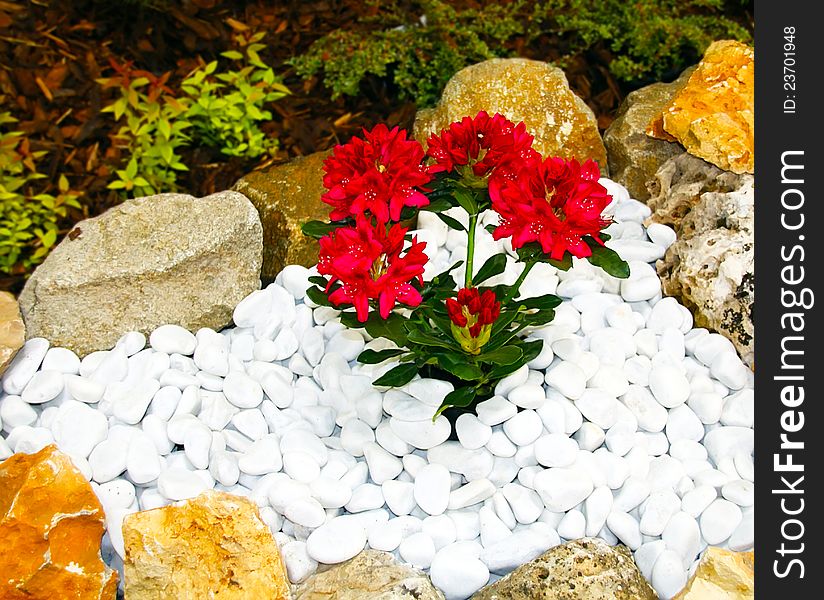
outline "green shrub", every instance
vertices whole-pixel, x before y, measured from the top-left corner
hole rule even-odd
[[[29,151],[27,141],[21,132],[7,130],[7,126],[17,121],[8,112],[0,113],[0,273],[11,275],[30,271],[32,267],[41,262],[57,240],[60,222],[66,218],[68,207],[80,208],[77,194],[69,190],[68,180],[62,174],[59,178],[57,196],[45,192],[46,185],[38,185],[37,181],[45,179],[46,175],[37,172],[36,161],[46,153]]]
[[[392,80],[398,87],[400,97],[415,100],[420,107],[435,104],[447,80],[463,67],[497,56],[507,56],[516,37],[522,38],[525,48],[541,36],[549,36],[565,53],[560,63],[599,44],[605,45],[615,56],[609,67],[615,77],[626,82],[659,78],[674,71],[679,71],[698,58],[713,40],[723,38],[751,41],[751,36],[745,28],[725,16],[723,0],[550,0],[534,4],[520,0],[504,3],[487,3],[483,9],[458,9],[443,0],[391,1],[379,3],[377,16],[362,18],[355,29],[335,31],[315,41],[307,52],[290,60],[298,75],[307,78],[320,74],[335,99],[342,95],[358,95],[362,80],[371,75]]]

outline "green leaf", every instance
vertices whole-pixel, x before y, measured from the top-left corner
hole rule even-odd
[[[419,210],[424,210],[429,212],[438,213],[445,211],[453,207],[453,203],[446,198],[436,198],[434,199],[430,198],[430,203]]]
[[[472,277],[473,285],[479,284],[487,280],[504,272],[507,261],[507,256],[502,253],[500,254],[495,254],[486,261],[477,274]]]
[[[440,347],[452,350],[455,350],[459,348],[457,344],[451,340],[445,340],[417,329],[413,329],[408,335],[407,338],[408,342],[427,346]]]
[[[526,314],[522,318],[522,322],[530,326],[537,326],[544,325],[550,322],[554,319],[555,313],[554,309],[544,309],[538,311]]]
[[[448,354],[438,354],[437,361],[440,367],[459,378],[468,381],[478,381],[483,375],[482,370],[476,365],[467,362],[468,356],[464,353],[458,354],[454,353]]]
[[[387,319],[382,319],[378,313],[372,312],[364,325],[371,337],[383,337],[392,341],[397,345],[401,347],[406,346],[407,342],[406,333],[404,326],[405,320],[395,313],[391,313]]]
[[[325,289],[328,284],[328,280],[324,277],[320,276],[313,276],[308,278],[309,282],[318,286]]]
[[[588,237],[584,240],[591,248],[592,254],[588,259],[590,263],[603,269],[605,272],[614,277],[624,279],[628,278],[630,274],[630,269],[628,263],[621,258],[616,251],[599,244],[593,239]]]
[[[461,222],[454,218],[441,212],[437,212],[436,215],[449,227],[456,230],[461,231],[466,231],[466,229]]]
[[[515,303],[518,307],[522,307],[526,309],[549,309],[557,307],[562,303],[562,299],[552,294],[546,294],[546,295],[519,300]]]
[[[561,260],[558,260],[547,257],[542,260],[563,271],[568,271],[572,266],[572,257],[570,253],[566,252]]]
[[[342,312],[339,317],[342,324],[348,328],[352,329],[363,328],[365,324],[358,320],[356,312],[350,312]]]
[[[341,226],[341,222],[330,223],[314,220],[303,223],[301,227],[302,234],[315,239],[319,239],[323,237]]]
[[[433,416],[433,421],[448,408],[457,407],[466,407],[472,404],[476,397],[476,389],[468,386],[456,389],[446,395],[441,405]]]
[[[454,190],[453,195],[459,205],[471,215],[477,213],[477,205],[472,193],[466,190],[458,188]]]
[[[386,360],[403,354],[408,351],[401,349],[387,349],[376,351],[370,349],[366,349],[358,356],[357,360],[364,364],[376,364]]]
[[[502,365],[509,365],[519,360],[523,355],[521,349],[515,346],[504,346],[488,352],[484,352],[477,356],[476,360],[480,362],[491,363]]]
[[[488,233],[493,234],[496,229],[497,229],[497,225],[490,224],[486,226],[485,225],[485,229]]]
[[[243,56],[240,52],[232,50],[224,52],[220,55],[231,60],[242,60]]]
[[[333,307],[333,306],[326,293],[322,290],[318,288],[313,286],[306,290],[306,295],[315,303],[321,306]]]
[[[395,367],[373,382],[373,386],[379,386],[396,387],[403,386],[414,378],[418,371],[418,367],[413,363],[405,363]]]

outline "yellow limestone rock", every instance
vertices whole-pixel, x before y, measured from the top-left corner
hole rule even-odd
[[[492,59],[464,68],[453,76],[447,84],[437,107],[419,111],[414,126],[414,138],[425,145],[430,134],[439,132],[453,122],[467,116],[473,117],[483,109],[491,114],[498,112],[516,123],[524,121],[527,129],[535,138],[533,147],[544,156],[559,156],[565,158],[576,158],[581,161],[591,158],[598,162],[603,173],[607,175],[607,160],[605,147],[599,133],[595,116],[583,100],[572,92],[563,71],[545,62],[518,58]]]
[[[186,598],[290,600],[290,591],[285,567],[276,543],[268,527],[261,519],[255,504],[245,498],[221,492],[207,491],[194,499],[160,508],[131,514],[126,517],[123,524],[125,550],[124,571],[126,600],[176,600]]]
[[[117,573],[103,564],[100,553],[100,544],[104,529],[104,511],[89,483],[66,455],[51,445],[34,454],[17,453],[0,464],[0,535],[4,548],[0,555],[0,597],[4,600],[48,600],[59,599],[90,600],[114,600],[117,588]]]
[[[652,120],[647,131],[649,135],[670,141],[678,141],[691,153],[725,170],[740,174],[754,172],[754,53],[751,47],[736,41],[716,41],[708,48],[703,58],[685,86],[675,94],[660,116]]]
[[[702,558],[697,570],[686,586],[673,600],[750,600],[754,598],[754,574],[753,570],[754,558],[754,552],[735,552],[715,547],[709,547]]]
[[[17,301],[13,295],[7,292],[0,292],[0,374],[1,376],[25,341],[25,326],[18,305]]]

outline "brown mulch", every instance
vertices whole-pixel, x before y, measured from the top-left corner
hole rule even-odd
[[[210,60],[229,47],[233,30],[245,26],[254,31],[266,31],[264,60],[273,65],[293,94],[271,105],[275,117],[264,129],[280,141],[280,149],[270,162],[278,162],[332,147],[378,121],[410,128],[417,108],[411,103],[399,104],[396,91],[378,78],[366,81],[359,96],[331,100],[329,91],[317,80],[302,81],[284,62],[303,52],[318,38],[355,20],[364,9],[361,0],[233,0],[170,0],[162,11],[148,9],[135,2],[100,0],[0,0],[0,111],[9,111],[20,121],[15,128],[27,134],[33,151],[47,151],[38,168],[55,187],[60,174],[66,175],[73,190],[82,191],[84,209],[69,216],[64,233],[77,220],[98,214],[120,201],[118,194],[106,188],[118,151],[112,147],[111,137],[118,128],[109,114],[100,112],[113,98],[94,81],[111,73],[108,60],[133,61],[135,66],[159,74],[171,70],[171,82],[179,81],[201,60]],[[592,107],[602,129],[606,128],[626,92],[608,72],[609,53],[597,49],[570,62],[565,69],[572,88]],[[256,165],[216,155],[203,148],[194,148],[183,159],[192,169],[180,182],[182,188],[198,197],[227,188]],[[515,40],[512,49],[518,55],[545,60],[558,59],[561,53],[555,40],[541,39],[527,47]],[[22,275],[0,279],[0,289],[19,291],[24,280]]]

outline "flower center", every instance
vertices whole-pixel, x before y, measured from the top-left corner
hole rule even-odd
[[[376,161],[375,166],[379,173],[383,173],[386,172],[387,168],[385,165],[378,161]]]
[[[382,254],[374,261],[369,273],[371,278],[375,281],[385,274],[388,268],[387,254]]]

